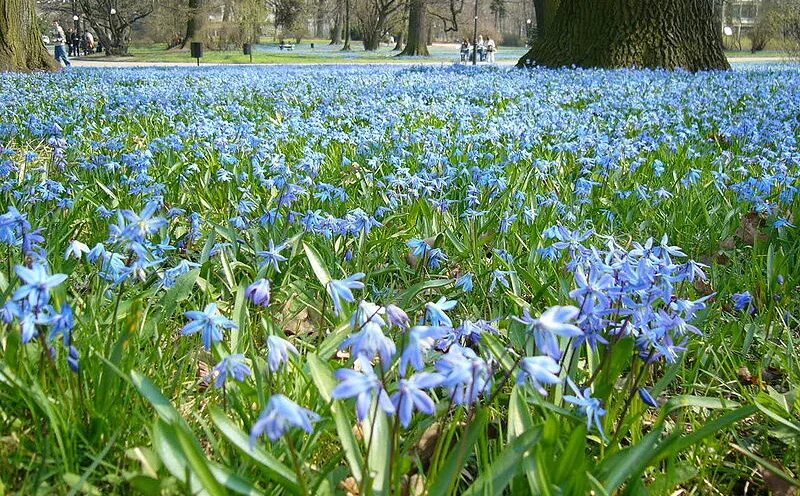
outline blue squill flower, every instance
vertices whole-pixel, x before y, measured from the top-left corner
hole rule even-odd
[[[238,326],[232,321],[219,314],[216,303],[209,303],[203,311],[188,311],[184,315],[192,321],[181,329],[183,335],[188,335],[200,332],[203,345],[209,351],[213,344],[222,340],[222,329],[234,329]]]
[[[452,327],[452,320],[444,313],[454,308],[457,304],[457,300],[447,300],[446,297],[441,297],[436,303],[430,302],[425,304],[426,314],[427,318],[433,326],[441,326]]]
[[[603,438],[606,439],[602,423],[602,417],[606,414],[606,410],[602,408],[602,404],[600,400],[592,397],[590,388],[586,388],[581,392],[572,380],[568,376],[567,381],[570,387],[576,395],[566,395],[563,397],[564,401],[577,405],[579,413],[587,417],[587,428],[591,429],[593,423]]]
[[[398,384],[398,391],[391,396],[391,400],[397,412],[400,421],[403,427],[408,427],[415,409],[427,415],[433,415],[435,412],[435,403],[424,390],[433,388],[438,386],[442,383],[444,378],[441,374],[422,372],[413,375],[407,379],[401,379]]]
[[[288,341],[277,336],[271,335],[267,338],[268,356],[268,364],[270,369],[273,373],[279,370],[281,365],[288,362],[291,354],[297,356],[299,353],[295,346]]]
[[[272,240],[269,240],[269,246],[268,250],[260,251],[255,254],[264,259],[261,265],[262,267],[267,266],[272,266],[279,274],[280,272],[279,263],[288,260],[280,253],[287,247],[283,244],[275,246]]]
[[[269,280],[263,278],[249,285],[245,291],[245,296],[255,304],[264,307],[268,307],[270,303],[270,284]]]
[[[216,365],[212,368],[212,374],[216,376],[214,384],[215,388],[222,388],[231,377],[240,383],[248,377],[252,375],[252,370],[246,365],[244,354],[235,354],[226,356]]]
[[[358,421],[363,421],[367,416],[374,396],[377,396],[378,406],[386,413],[392,416],[395,412],[395,408],[391,401],[380,380],[374,372],[368,362],[361,362],[362,371],[357,371],[350,369],[340,369],[336,371],[335,375],[339,383],[333,390],[331,394],[334,399],[356,398],[356,413]]]
[[[13,300],[17,301],[26,300],[32,309],[39,309],[46,305],[49,301],[51,289],[61,284],[68,277],[64,274],[57,274],[49,275],[46,267],[40,263],[36,263],[30,268],[19,265],[15,267],[15,271],[25,284],[21,285],[14,293]]]
[[[456,287],[460,287],[466,294],[472,291],[474,286],[473,283],[473,273],[466,273],[461,276],[456,280],[455,285]]]
[[[250,435],[251,450],[257,438],[266,433],[267,437],[274,442],[279,439],[292,428],[299,428],[310,434],[313,430],[313,423],[320,421],[320,416],[314,412],[300,406],[282,394],[275,394],[270,397],[267,405],[252,428]]]
[[[557,384],[563,382],[558,376],[560,370],[560,366],[552,357],[544,355],[545,356],[526,357],[521,360],[519,365],[520,371],[517,376],[517,384],[528,383],[543,396],[547,394],[544,384]]]
[[[332,300],[335,314],[338,315],[342,310],[342,300],[349,302],[354,302],[354,297],[351,290],[356,289],[364,289],[364,284],[360,280],[366,275],[363,273],[356,273],[342,280],[332,280],[328,282],[326,289]]]

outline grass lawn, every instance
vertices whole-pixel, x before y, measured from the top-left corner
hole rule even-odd
[[[392,50],[393,46],[383,45],[375,52],[366,52],[360,41],[351,42],[352,50],[347,52],[341,51],[341,46],[330,46],[327,40],[308,40],[296,45],[292,51],[280,50],[277,43],[263,43],[256,46],[252,58],[252,63],[293,64],[346,63],[351,64],[417,62],[449,64],[460,60],[459,49],[456,44],[436,44],[430,47],[431,56],[427,58],[413,57],[398,57],[398,52]],[[149,62],[163,62],[167,63],[192,62],[188,48],[168,50],[162,45],[131,46],[130,57],[115,58],[116,61]],[[216,51],[206,50],[201,63],[245,64],[250,62],[250,57],[237,50]],[[526,51],[524,47],[500,47],[496,57],[498,62],[516,62]],[[85,58],[91,60],[110,60],[101,53]]]

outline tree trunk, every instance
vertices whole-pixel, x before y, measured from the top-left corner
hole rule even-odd
[[[427,46],[427,31],[426,27],[427,15],[427,7],[426,0],[410,0],[408,23],[408,37],[405,48],[399,55],[402,56],[430,56]]]
[[[344,43],[341,51],[351,51],[350,40],[350,32],[351,28],[350,23],[350,0],[345,0],[344,30]]]
[[[337,10],[334,18],[334,22],[333,27],[331,33],[331,40],[330,45],[337,45],[342,43],[342,16],[340,6],[337,5]]]
[[[396,37],[396,42],[395,47],[391,50],[394,51],[399,51],[403,50],[404,44],[405,31],[403,30],[402,30],[397,33]]]
[[[316,5],[316,12],[314,25],[315,29],[315,38],[321,38],[325,37],[323,28],[325,21],[325,6],[324,4],[325,0],[317,0]]]
[[[545,9],[545,0],[533,0],[535,23],[538,37],[544,35]],[[528,37],[531,34],[527,33]]]
[[[56,70],[58,66],[53,56],[49,54],[42,41],[40,30],[36,14],[34,0],[0,0],[0,72],[13,71]]]
[[[547,10],[545,6],[545,35],[537,39],[530,51],[519,60],[517,67],[540,65],[554,67],[573,65],[584,67],[649,67],[684,68],[694,71],[708,69],[728,69],[729,65],[723,52],[718,20],[713,16],[713,0],[572,0],[560,4],[552,19],[548,19]]]
[[[203,15],[200,11],[202,6],[202,0],[189,0],[188,2],[189,16],[187,21],[185,34],[181,48],[185,47],[187,43],[194,41],[203,41],[197,39],[199,36],[204,23]]]

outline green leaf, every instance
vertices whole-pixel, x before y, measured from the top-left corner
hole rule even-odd
[[[475,481],[463,494],[465,495],[494,494],[502,494],[511,481],[523,468],[521,462],[525,457],[527,451],[539,441],[542,431],[541,427],[536,427],[524,433],[515,439],[504,448],[494,461]]]
[[[413,285],[401,294],[399,298],[399,306],[405,310],[411,303],[415,296],[425,290],[443,287],[451,284],[455,281],[449,279],[436,279],[421,282]]]
[[[141,395],[145,397],[154,407],[159,417],[164,421],[168,423],[176,423],[183,422],[183,419],[171,403],[153,383],[146,377],[135,371],[130,371],[131,379],[134,385]]]
[[[303,241],[302,245],[313,271],[321,285],[325,288],[332,279],[318,252],[310,245],[304,242]]]
[[[360,483],[363,476],[363,459],[352,431],[352,424],[349,417],[346,413],[341,402],[332,400],[331,393],[337,384],[332,371],[327,363],[322,361],[316,354],[308,354],[306,358],[312,379],[324,401],[330,403],[330,410],[335,422],[339,442],[347,460],[353,477]]]
[[[143,334],[146,337],[152,336],[159,323],[172,317],[176,310],[179,303],[187,299],[192,293],[193,288],[200,274],[200,268],[190,271],[178,277],[174,285],[165,292],[159,302],[159,308],[147,322],[144,327]]]
[[[754,454],[748,450],[734,443],[730,443],[731,448],[754,461],[789,484],[796,487],[800,487],[800,481],[799,481],[776,466],[768,461]]]
[[[752,405],[746,405],[730,412],[727,412],[714,420],[706,423],[698,429],[686,435],[679,437],[672,437],[664,442],[660,447],[653,463],[657,463],[666,458],[677,454],[692,445],[697,443],[705,438],[718,432],[739,420],[748,417],[757,411],[756,407]]]
[[[440,470],[435,474],[429,490],[429,496],[442,496],[450,494],[454,487],[458,479],[462,469],[467,460],[469,455],[478,439],[481,435],[485,435],[486,424],[489,418],[488,410],[484,408],[479,410],[461,438],[446,458]]]
[[[508,420],[508,442],[511,443],[516,438],[533,429],[533,423],[528,405],[519,386],[515,384],[509,397]]]
[[[641,475],[648,465],[654,454],[655,449],[664,426],[660,425],[649,433],[637,443],[604,460],[598,468],[597,473],[606,475],[601,478],[605,492],[611,494],[629,478]]]
[[[299,493],[299,487],[294,472],[262,447],[257,444],[251,448],[248,435],[233,423],[219,408],[213,407],[210,413],[211,420],[224,437],[241,453],[259,465],[269,477],[294,494]]]
[[[205,490],[212,496],[222,496],[227,494],[224,488],[212,473],[208,463],[206,454],[202,451],[196,439],[189,431],[178,426],[172,426],[176,435],[184,456],[187,460],[189,469],[197,476]]]
[[[693,407],[708,409],[734,409],[740,406],[738,402],[716,398],[686,395],[676,396],[667,401],[663,406],[659,416],[659,421],[662,421],[667,415],[675,410],[682,408]]]
[[[362,432],[364,432],[364,444],[369,447],[367,459],[370,470],[370,476],[373,491],[379,494],[388,494],[392,468],[390,464],[392,447],[391,437],[392,433],[386,414],[380,409],[372,408],[371,413],[362,423]]]

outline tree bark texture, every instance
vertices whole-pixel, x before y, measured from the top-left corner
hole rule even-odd
[[[341,5],[337,4],[336,12],[334,18],[334,22],[333,27],[331,33],[331,40],[330,45],[337,45],[342,43],[342,20]]]
[[[409,5],[408,28],[408,36],[404,50],[398,55],[403,56],[430,56],[427,45],[428,32],[426,28],[427,20],[427,4],[426,0],[410,0]]]
[[[189,12],[187,21],[185,34],[181,48],[185,47],[187,43],[194,41],[203,41],[200,39],[200,33],[204,24],[203,13],[201,12],[202,6],[202,0],[189,0],[188,3]]]
[[[42,41],[40,30],[36,15],[34,0],[0,0],[0,72],[11,71],[18,71],[27,72],[37,70],[56,70],[58,66],[52,54],[48,52]]]
[[[713,0],[562,0],[552,19],[545,6],[545,33],[535,41],[530,51],[519,60],[517,67],[540,65],[554,67],[573,65],[584,67],[648,67],[683,68],[694,71],[708,69],[728,69],[729,65],[723,52],[718,19],[714,18]]]
[[[350,41],[351,33],[351,24],[350,26],[351,17],[350,0],[344,0],[345,4],[344,23],[344,42],[341,51],[350,51],[351,49]]]

